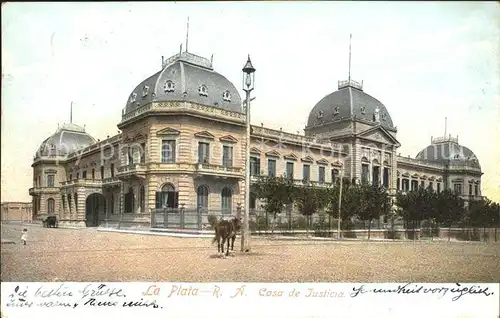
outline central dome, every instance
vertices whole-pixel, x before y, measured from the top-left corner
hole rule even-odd
[[[379,123],[386,128],[394,129],[392,120],[385,106],[378,100],[363,91],[361,84],[352,80],[340,81],[338,84],[338,90],[326,96],[318,102],[310,112],[307,125],[309,127],[317,126],[345,119],[351,119],[355,118]]]
[[[213,70],[212,63],[207,59],[188,52],[181,52],[171,57],[162,63],[162,70],[153,75],[142,82],[136,87],[130,95],[125,108],[125,114],[151,102],[174,101],[185,101],[223,109],[230,111],[242,113],[242,108],[241,97],[233,84],[223,76]]]

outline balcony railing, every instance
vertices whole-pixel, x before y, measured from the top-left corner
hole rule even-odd
[[[145,164],[133,163],[135,164],[131,164],[119,167],[118,170],[117,177],[121,177],[135,175],[144,175],[147,169]]]
[[[62,182],[61,183],[61,187],[65,188],[68,187],[77,185],[78,186],[84,186],[97,187],[102,185],[102,180],[96,179],[72,179],[74,180],[70,180]]]
[[[113,177],[104,178],[102,181],[102,184],[105,185],[117,184],[121,182],[119,178],[115,176]]]
[[[205,163],[196,163],[195,166],[195,172],[199,174],[206,175],[213,175],[227,177],[237,177],[242,178],[244,173],[243,168],[235,167],[231,167],[222,165],[218,165]]]
[[[33,188],[29,188],[29,195],[35,195],[45,193],[51,193],[58,192],[59,190],[59,188],[55,187],[31,187]]]

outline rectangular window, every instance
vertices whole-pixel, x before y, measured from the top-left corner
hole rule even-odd
[[[76,174],[76,178],[78,181],[79,177],[79,172],[77,172]]]
[[[320,165],[318,172],[318,182],[320,183],[324,183],[325,181],[325,167],[321,166]]]
[[[82,172],[82,178],[85,179],[86,179],[87,175],[87,171],[86,170]]]
[[[366,164],[362,164],[361,179],[361,183],[366,184],[369,182],[369,166]]]
[[[441,183],[437,183],[437,192],[440,193],[441,191]]]
[[[337,169],[332,169],[331,172],[331,177],[332,183],[336,183],[339,177],[339,170]]]
[[[111,177],[115,177],[114,176],[115,171],[113,170],[115,170],[113,162],[110,166],[110,169]]]
[[[69,181],[73,180],[72,179],[72,174],[69,174]]]
[[[104,168],[105,170],[104,166],[101,166],[100,170],[101,178],[102,179],[104,179],[104,170],[105,172]]]
[[[401,190],[401,183],[400,178],[397,178],[397,189],[398,191]]]
[[[209,143],[203,142],[199,142],[198,145],[198,163],[207,164],[209,163],[209,159],[210,155],[209,150]]]
[[[92,169],[91,173],[92,175],[92,180],[96,179],[95,178],[95,169]]]
[[[259,176],[260,174],[260,158],[256,157],[250,157],[250,170],[251,176]]]
[[[433,183],[434,182],[429,182],[429,184],[428,188],[432,190],[434,190]]]
[[[161,158],[161,162],[164,163],[175,163],[176,155],[176,140],[162,140]]]
[[[133,164],[134,162],[133,151],[132,147],[128,146],[127,149],[128,164]]]
[[[385,167],[383,169],[383,185],[386,189],[389,188],[389,168]]]
[[[475,187],[475,195],[478,196],[479,194],[479,189],[478,185],[473,186]]]
[[[268,176],[271,177],[276,177],[276,160],[274,159],[268,159]]]
[[[376,186],[378,186],[380,182],[380,167],[378,166],[373,166],[372,169],[372,184]]]
[[[472,195],[473,193],[472,188],[473,190],[473,188],[472,184],[469,184],[469,195]]]
[[[416,191],[418,188],[418,181],[416,180],[411,180],[411,191]]]
[[[425,181],[421,181],[420,187],[421,186],[423,188],[425,188]]]
[[[146,143],[141,143],[140,154],[140,163],[143,164],[145,163],[146,151]]]
[[[233,147],[224,145],[223,148],[223,152],[222,165],[225,167],[232,167],[233,165]]]
[[[310,180],[310,165],[304,164],[303,167],[303,181],[309,182]]]
[[[54,187],[54,175],[47,175],[47,187]]]
[[[454,184],[454,191],[456,195],[461,195],[462,193],[462,184]]]
[[[287,162],[286,165],[286,177],[290,179],[293,179],[294,177],[294,163],[292,162]]]

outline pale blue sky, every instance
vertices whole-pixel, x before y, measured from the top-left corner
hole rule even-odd
[[[353,33],[352,52],[352,78],[364,82],[364,90],[385,104],[398,130],[397,138],[402,145],[399,152],[413,157],[430,143],[430,137],[444,135],[444,117],[448,116],[448,132],[459,137],[459,142],[475,151],[483,169],[483,194],[500,201],[499,157],[500,123],[500,26],[498,3],[378,2],[270,2],[110,3],[5,3],[2,9],[2,120],[1,189],[2,201],[29,201],[28,188],[32,186],[32,159],[40,143],[57,129],[57,124],[69,121],[70,102],[74,101],[73,122],[85,126],[96,139],[115,134],[122,110],[131,92],[139,82],[161,69],[161,55],[168,57],[178,52],[186,37],[186,18],[190,17],[189,51],[209,58],[214,53],[214,68],[241,89],[241,69],[250,53],[256,70],[256,99],[252,104],[252,123],[293,132],[303,129],[310,110],[323,97],[337,89],[337,81],[347,79],[349,33]]]

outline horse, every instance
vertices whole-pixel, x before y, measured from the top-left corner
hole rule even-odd
[[[222,255],[224,255],[224,245],[227,240],[227,247],[225,257],[229,255],[229,244],[231,238],[231,250],[234,250],[234,242],[236,238],[236,234],[239,229],[240,231],[241,225],[241,220],[235,217],[230,220],[221,219],[218,224],[214,225],[215,232],[215,236],[211,244],[217,242],[218,250],[218,255],[222,250]]]

